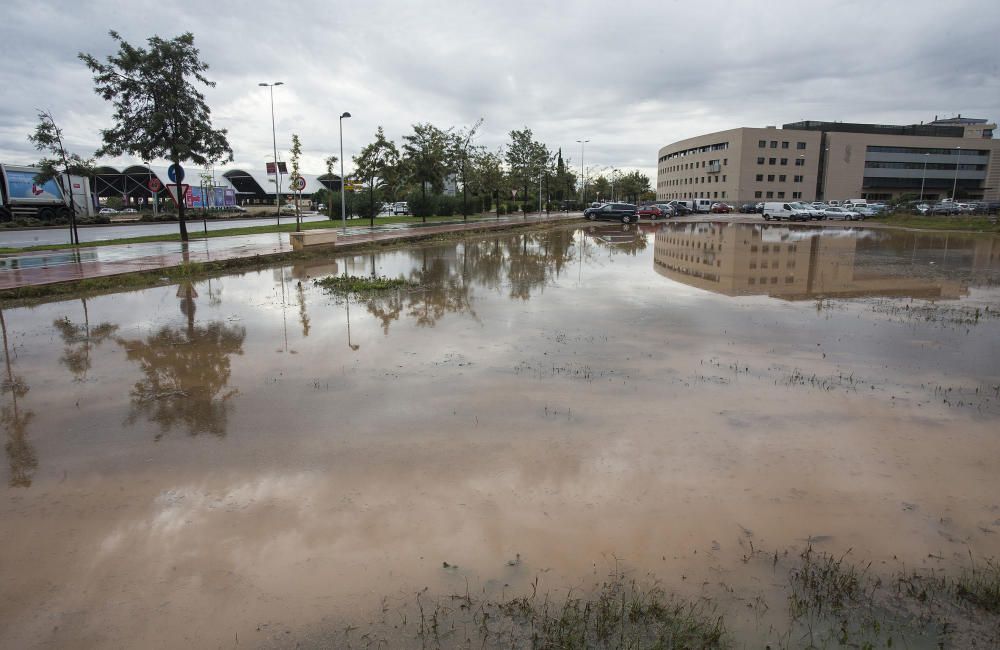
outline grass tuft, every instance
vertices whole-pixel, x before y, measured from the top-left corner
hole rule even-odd
[[[329,292],[341,295],[349,294],[362,295],[369,295],[398,289],[415,288],[417,284],[401,277],[395,278],[390,278],[383,276],[372,277],[352,276],[332,276],[314,280],[314,284],[323,288]]]

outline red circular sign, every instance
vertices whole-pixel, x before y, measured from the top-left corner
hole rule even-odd
[[[157,178],[153,178],[148,181],[147,185],[150,190],[154,192],[158,192],[161,188],[161,183]]]

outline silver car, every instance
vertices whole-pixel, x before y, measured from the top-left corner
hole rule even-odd
[[[837,206],[832,206],[824,210],[825,218],[831,220],[855,220],[860,218],[860,213]]]

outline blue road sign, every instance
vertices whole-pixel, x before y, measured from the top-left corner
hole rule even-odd
[[[184,181],[184,176],[185,174],[183,169],[180,165],[176,164],[172,164],[168,169],[168,176],[171,181],[176,183]]]

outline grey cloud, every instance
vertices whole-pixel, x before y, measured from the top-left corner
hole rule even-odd
[[[217,126],[228,128],[238,164],[261,165],[271,150],[269,99],[258,81],[285,80],[274,96],[280,150],[287,152],[292,131],[302,137],[307,170],[322,171],[324,157],[337,151],[337,114],[348,109],[355,116],[345,124],[344,145],[347,157],[368,141],[379,124],[397,141],[417,121],[459,127],[486,118],[479,142],[492,148],[504,143],[508,131],[527,124],[539,138],[578,166],[580,138],[589,138],[585,162],[601,167],[638,168],[653,176],[657,149],[667,143],[709,131],[809,119],[906,123],[957,112],[997,119],[1000,88],[998,31],[1000,16],[989,0],[963,0],[944,8],[932,1],[703,3],[687,2],[539,2],[471,3],[395,2],[337,3],[303,0],[293,4],[176,2],[176,10],[153,12],[133,2],[98,0],[83,4],[20,2],[6,13],[0,38],[24,65],[0,68],[0,84],[9,89],[0,119],[0,160],[24,163],[38,158],[24,138],[34,125],[34,107],[45,106],[63,118],[70,144],[87,154],[98,146],[98,131],[111,109],[92,93],[90,75],[75,57],[78,50],[107,55],[112,45],[106,30],[113,28],[135,43],[156,32],[165,37],[192,30],[217,86],[207,92]]]

